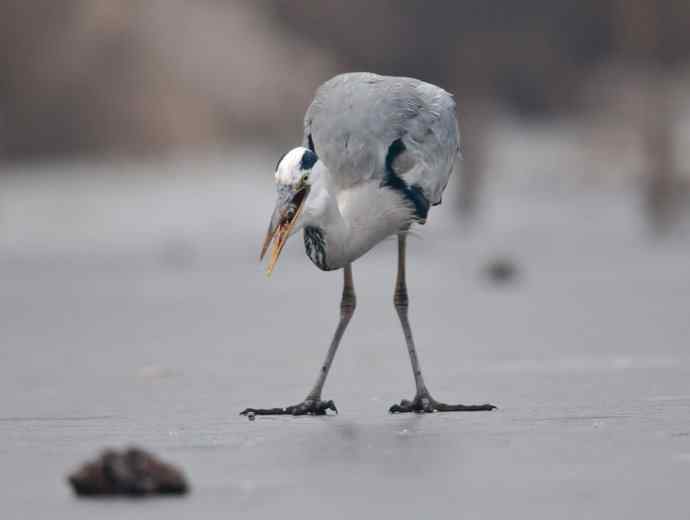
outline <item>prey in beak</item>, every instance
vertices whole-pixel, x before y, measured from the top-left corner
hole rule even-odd
[[[305,183],[301,183],[297,187],[286,185],[280,187],[278,193],[278,199],[261,249],[260,260],[264,260],[263,259],[272,241],[273,241],[273,247],[270,260],[266,272],[267,276],[270,276],[279,257],[295,224],[299,218],[303,210],[305,202],[309,193],[310,186]]]

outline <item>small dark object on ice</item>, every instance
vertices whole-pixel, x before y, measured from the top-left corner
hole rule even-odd
[[[255,419],[255,412],[251,412],[251,411],[247,413],[247,416],[250,421],[254,421]]]
[[[76,495],[87,496],[119,495],[140,496],[159,494],[186,494],[189,488],[186,479],[180,470],[159,460],[151,454],[141,449],[132,447],[123,451],[105,450],[96,460],[87,462],[67,477]]]
[[[516,264],[510,258],[500,258],[500,257],[489,261],[485,268],[485,273],[487,277],[491,282],[499,284],[502,283],[506,283],[514,281],[518,274],[518,269]]]

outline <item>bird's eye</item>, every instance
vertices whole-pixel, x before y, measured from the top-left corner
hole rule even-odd
[[[309,179],[309,174],[305,174],[302,176],[301,183],[305,184],[304,183]]]

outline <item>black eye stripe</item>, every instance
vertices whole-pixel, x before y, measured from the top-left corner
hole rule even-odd
[[[317,162],[318,158],[316,154],[310,150],[305,150],[305,151],[300,162],[300,170],[310,170],[314,165]]]

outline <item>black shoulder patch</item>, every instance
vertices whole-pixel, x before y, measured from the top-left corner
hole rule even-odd
[[[314,165],[318,159],[317,155],[311,150],[306,150],[303,155],[300,162],[300,170],[310,170]]]
[[[429,203],[419,186],[409,186],[402,178],[397,175],[393,169],[393,163],[396,158],[406,150],[405,144],[400,138],[393,141],[389,147],[385,160],[385,175],[381,185],[399,192],[401,196],[413,205],[415,212],[415,216],[420,223],[423,223],[427,217],[429,209]]]
[[[286,151],[288,152],[283,153],[278,160],[275,167],[275,171],[277,171],[280,164],[283,159],[287,154],[290,151]]]
[[[385,160],[385,165],[386,173],[391,173],[395,174],[392,166],[395,159],[406,150],[406,146],[400,138],[392,142],[388,150]]]
[[[326,247],[324,233],[321,229],[313,226],[306,226],[304,229],[304,236],[305,252],[312,262],[320,269],[326,271],[331,270],[328,266],[326,258]]]

